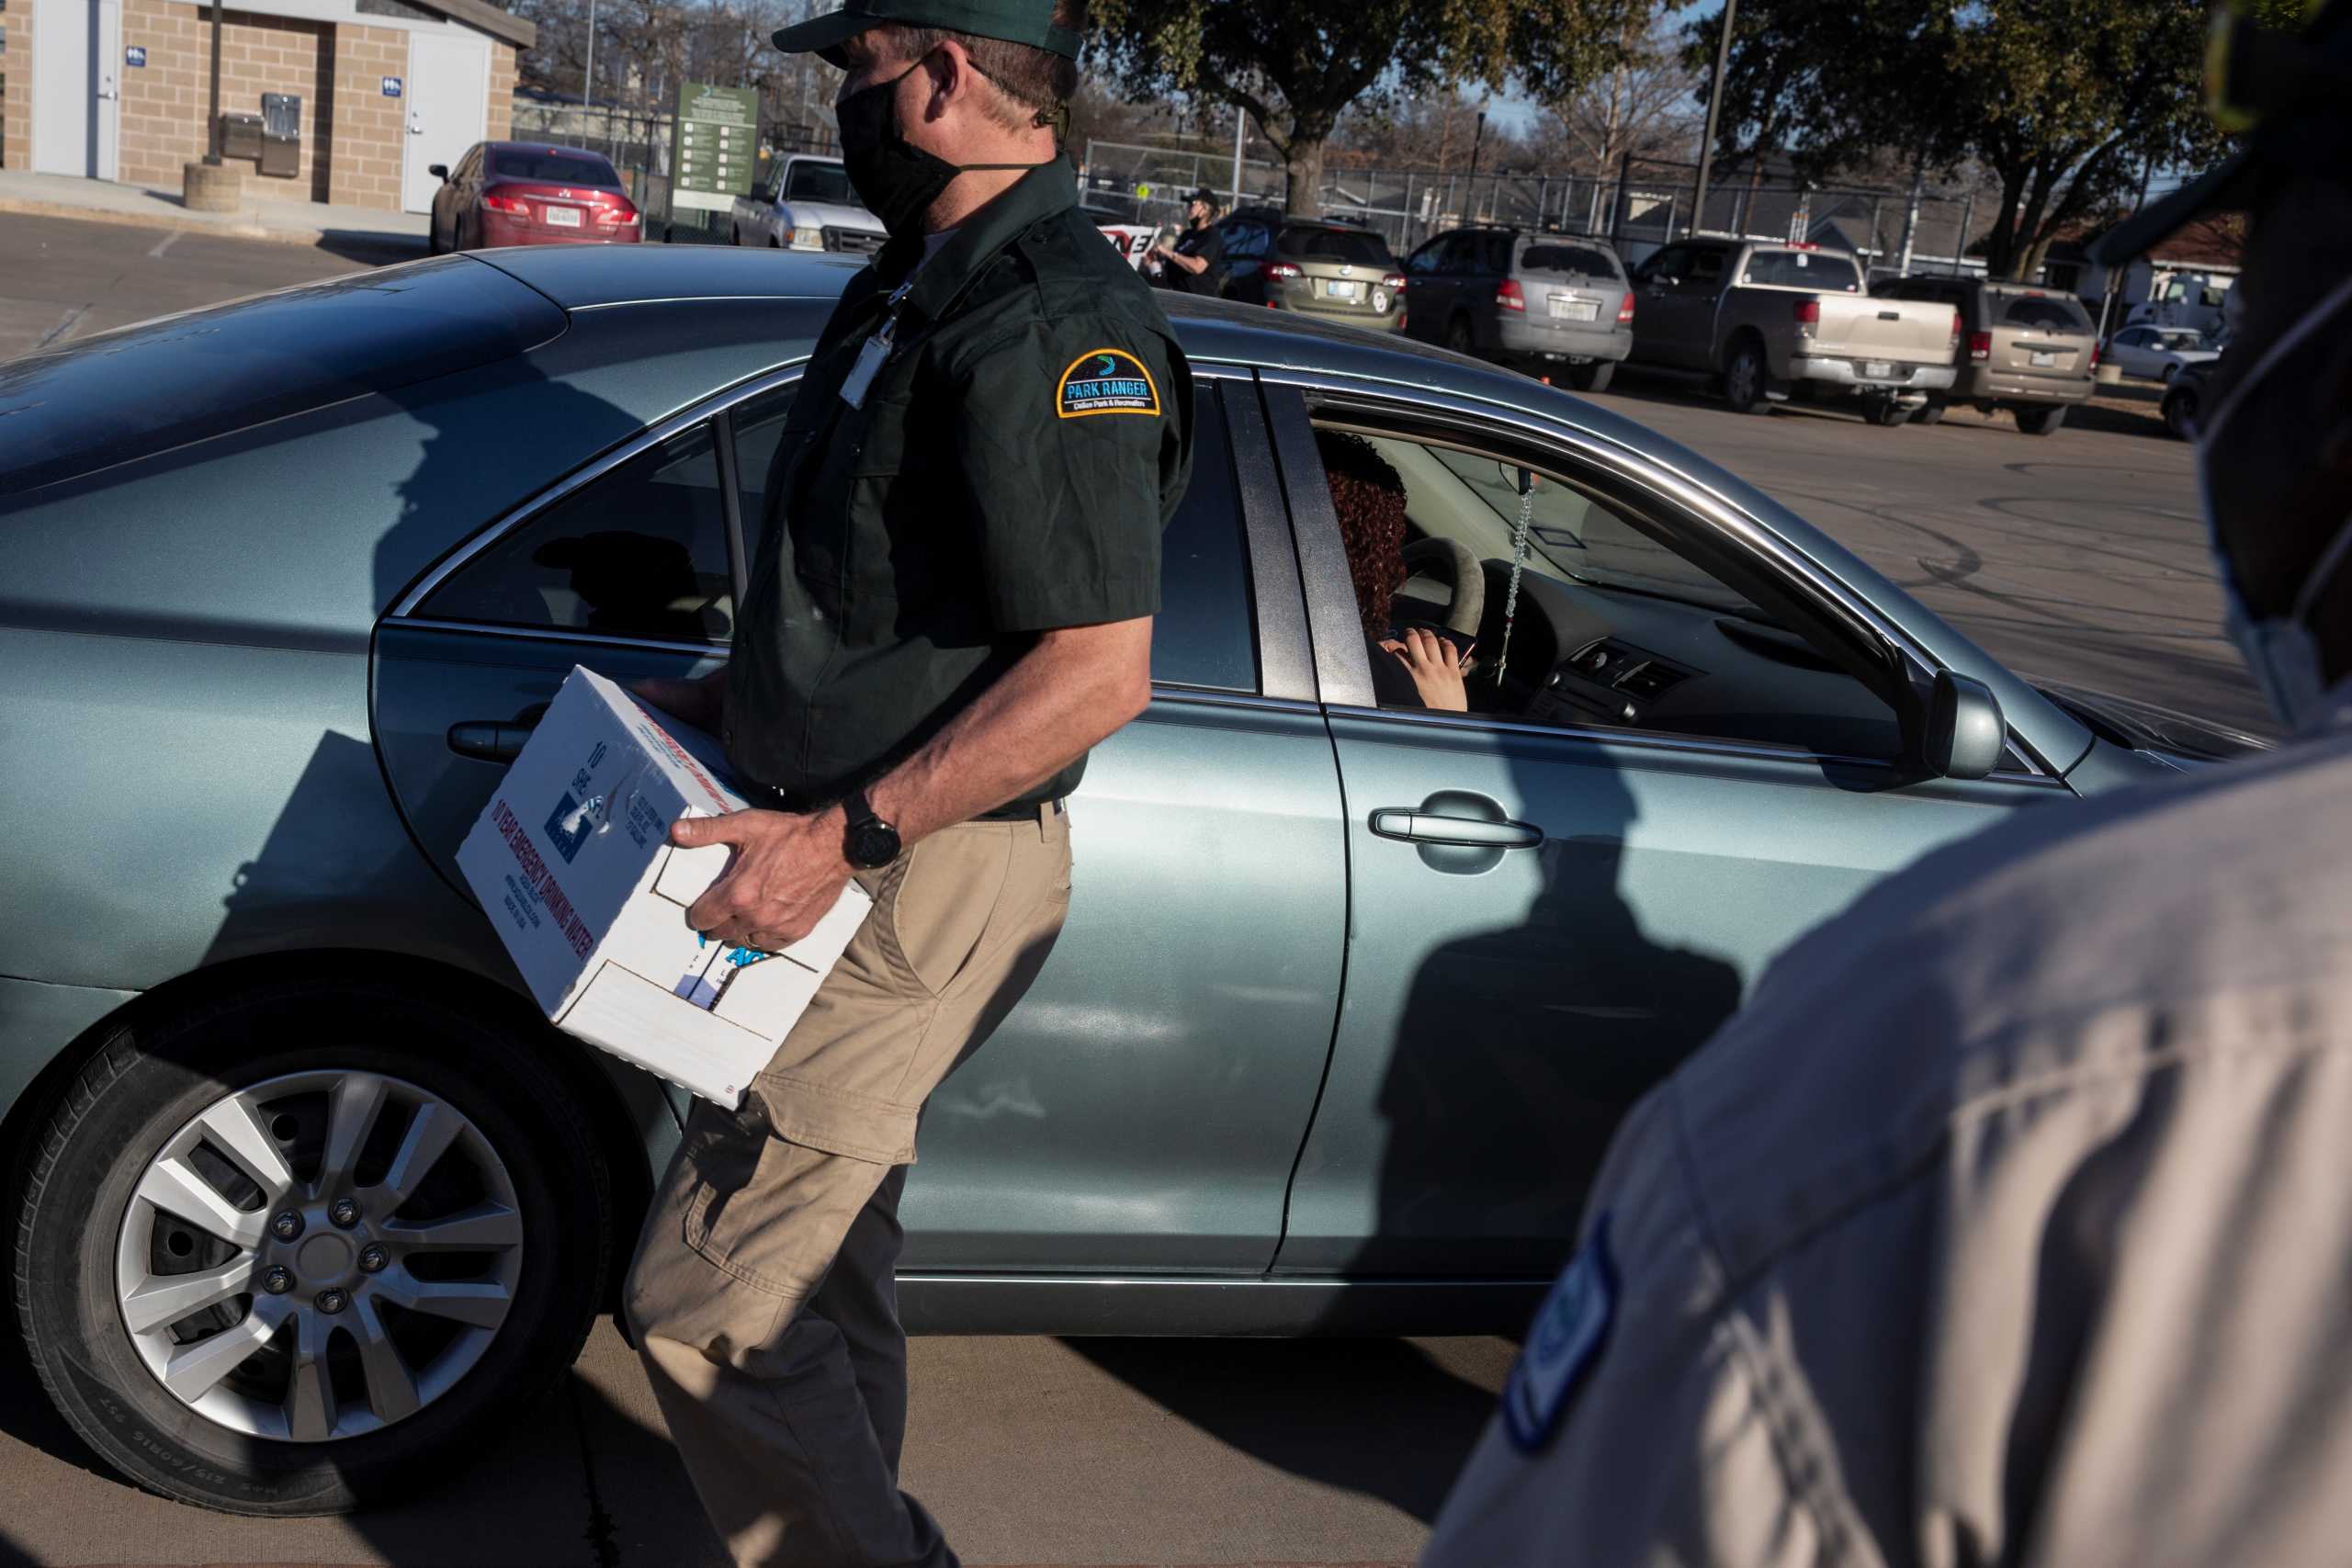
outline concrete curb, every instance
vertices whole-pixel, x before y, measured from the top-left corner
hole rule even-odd
[[[152,230],[160,230],[317,247],[333,235],[348,243],[370,245],[391,251],[412,251],[422,256],[429,249],[425,237],[389,231],[274,228],[255,222],[209,221],[183,213],[128,211],[0,195],[0,213],[43,216]]]

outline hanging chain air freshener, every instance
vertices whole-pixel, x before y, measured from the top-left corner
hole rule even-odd
[[[1514,531],[1512,561],[1504,607],[1504,626],[1501,649],[1497,660],[1495,682],[1499,690],[1507,664],[1517,601],[1529,547],[1532,520],[1532,498],[1533,476],[1531,470],[1522,468],[1518,470],[1521,507]]]

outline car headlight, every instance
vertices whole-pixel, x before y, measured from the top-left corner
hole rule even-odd
[[[820,227],[795,227],[790,231],[790,249],[821,251],[824,247],[824,236]]]

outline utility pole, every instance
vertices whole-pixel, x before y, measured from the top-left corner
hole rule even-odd
[[[1702,227],[1721,106],[1727,71],[1728,53],[1733,34],[1736,0],[1724,0],[1718,47],[1708,103],[1694,197],[1691,231],[1695,233]]]
[[[1467,205],[1475,210],[1476,201],[1476,190],[1475,184],[1484,129],[1487,119],[1487,112],[1483,109],[1477,113],[1473,149],[1469,160],[1468,175]]]
[[[597,0],[590,0],[588,17],[586,51],[582,86],[583,134],[585,113],[593,105],[594,64],[596,39]]]
[[[207,152],[202,163],[216,167],[222,164],[220,111],[220,75],[222,51],[223,0],[213,0],[210,20],[211,50],[210,56]]]
[[[2120,269],[2110,267],[2106,270],[2098,340],[2104,344],[2108,335],[2112,307],[2132,265],[2136,264],[2137,257],[2126,261]],[[2134,217],[2144,208],[2153,170],[2153,155],[2143,160],[2143,172],[2133,210]]]
[[[1899,276],[1908,276],[1912,266],[1915,239],[1923,196],[1924,175],[1924,157],[1915,160],[1915,170],[1908,200],[1897,273]]]
[[[1248,110],[1241,106],[1236,105],[1236,128],[1232,168],[1232,205],[1237,209],[1241,204],[1245,151],[1248,123]]]

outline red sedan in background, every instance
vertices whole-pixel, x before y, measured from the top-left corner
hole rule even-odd
[[[636,243],[641,239],[641,217],[613,165],[605,156],[586,150],[513,141],[486,141],[474,145],[455,168],[435,164],[429,171],[443,179],[430,213],[429,247],[434,254],[476,248],[557,243]]]

